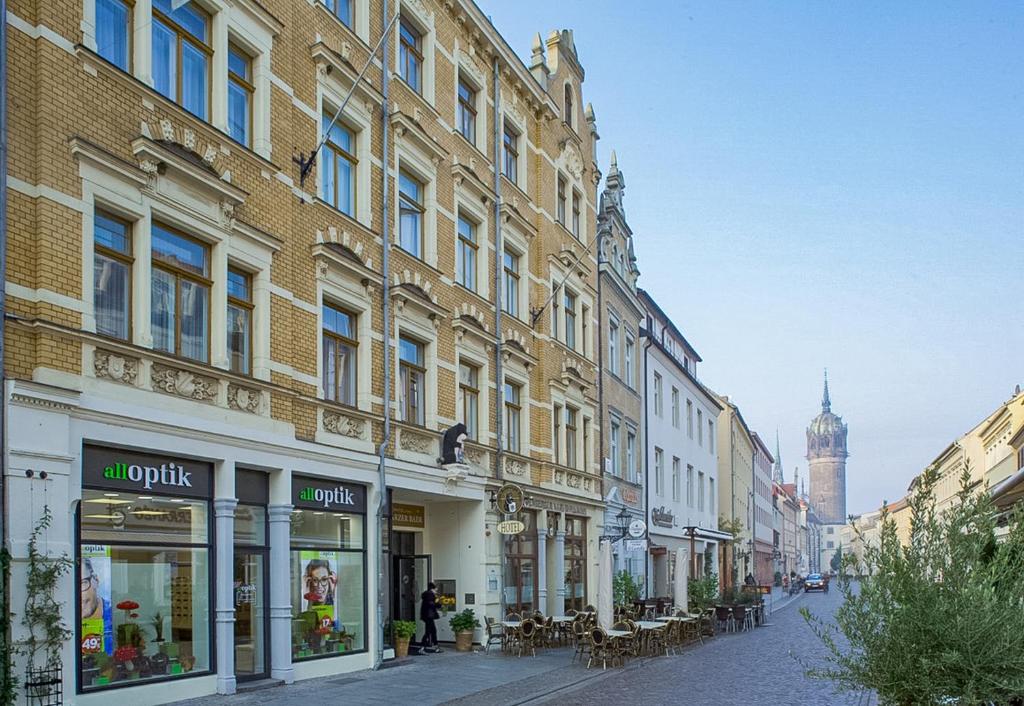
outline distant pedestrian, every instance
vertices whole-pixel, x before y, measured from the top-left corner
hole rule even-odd
[[[425,633],[420,647],[419,654],[436,653],[443,651],[437,646],[437,634],[435,622],[440,617],[437,607],[437,600],[436,585],[431,581],[427,586],[427,590],[421,594],[420,619],[425,623]]]
[[[756,582],[755,578],[752,573],[748,573],[745,578],[745,585],[750,586],[755,586]]]

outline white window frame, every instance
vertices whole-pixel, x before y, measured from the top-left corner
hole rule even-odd
[[[355,180],[355,199],[353,213],[350,217],[368,228],[372,227],[372,211],[371,198],[373,189],[371,184],[373,161],[371,150],[372,117],[359,101],[350,101],[338,121],[352,132],[355,144],[354,156],[357,160],[354,172]],[[328,80],[319,82],[317,88],[317,106],[319,115],[334,115],[344,99],[345,93],[338,92],[346,87],[340,80],[339,72],[330,72]],[[338,212],[343,213],[323,199],[323,168],[317,167],[316,188],[317,198]],[[318,125],[318,136],[323,137],[323,120]],[[318,161],[324,157],[323,153],[318,156]],[[329,149],[324,146],[321,151]]]
[[[423,62],[421,68],[421,90],[418,94],[432,106],[436,105],[435,101],[436,37],[434,13],[421,4],[401,3],[400,10],[402,17],[410,22],[419,32],[421,36],[421,49],[423,57]],[[401,48],[398,38],[399,27],[397,22],[393,31],[395,35],[393,65],[394,76],[404,82],[400,74]],[[411,92],[416,93],[415,89],[408,87]]]

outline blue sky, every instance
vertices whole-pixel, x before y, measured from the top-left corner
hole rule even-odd
[[[599,155],[604,172],[613,147],[626,180],[626,212],[635,235],[642,284],[674,319],[705,360],[698,372],[706,383],[737,401],[750,425],[773,442],[778,427],[788,481],[797,465],[806,478],[805,425],[820,409],[822,369],[828,366],[834,409],[849,425],[848,512],[862,512],[902,496],[910,479],[950,442],[1003,402],[1024,379],[1024,314],[1019,306],[1024,269],[1024,4],[1017,2],[655,2],[478,0],[519,56],[529,58],[532,34],[571,27],[585,72],[584,101],[594,103],[600,137]]]

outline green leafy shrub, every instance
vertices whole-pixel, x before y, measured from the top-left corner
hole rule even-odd
[[[698,579],[691,579],[688,583],[688,591],[689,595],[690,609],[698,612],[702,612],[709,607],[713,606],[717,602],[719,594],[719,578],[716,572],[711,572]]]
[[[481,624],[475,616],[473,609],[467,608],[452,615],[449,619],[449,624],[454,633],[465,631],[471,631],[480,626]]]
[[[1014,704],[1024,692],[1024,616],[1020,601],[1024,593],[1024,512],[1019,508],[1001,518],[986,489],[973,492],[969,464],[961,476],[961,489],[952,505],[940,515],[936,510],[934,490],[938,477],[934,467],[922,473],[910,498],[911,522],[909,546],[901,546],[895,523],[884,506],[879,542],[865,542],[861,560],[852,552],[843,553],[843,571],[864,577],[858,584],[841,578],[839,586],[845,600],[835,613],[835,624],[826,623],[804,608],[801,612],[826,647],[826,665],[809,667],[809,676],[831,680],[840,690],[874,690],[882,704]],[[997,543],[997,530],[1005,522],[1007,533]]]
[[[640,597],[640,585],[628,571],[623,570],[614,575],[613,580],[613,598],[616,605],[623,605],[630,604]]]
[[[392,622],[392,630],[395,639],[410,639],[415,635],[416,629],[416,625],[415,621],[396,620]]]

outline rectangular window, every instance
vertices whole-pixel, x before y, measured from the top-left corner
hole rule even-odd
[[[553,421],[553,459],[555,463],[561,463],[561,448],[562,444],[561,439],[563,414],[561,405],[553,405],[553,413],[552,417]]]
[[[591,471],[591,433],[592,419],[584,416],[582,426],[582,452],[583,470],[587,471]]]
[[[151,325],[155,349],[205,363],[209,361],[209,305],[211,282],[209,278],[209,265],[210,255],[208,246],[154,222],[152,230],[152,244]]]
[[[572,233],[578,240],[580,237],[580,201],[581,201],[579,193],[574,190],[572,196]]]
[[[581,343],[582,343],[580,351],[585,355],[589,354],[589,334],[590,308],[583,304],[581,307]]]
[[[399,180],[400,202],[400,231],[399,244],[402,249],[418,258],[423,258],[424,191],[424,185],[404,171],[400,171]]]
[[[513,253],[506,249],[503,257],[504,277],[505,287],[503,305],[503,310],[513,316],[518,316],[519,306],[519,258]]]
[[[474,222],[466,218],[460,213],[458,217],[457,227],[458,233],[458,260],[457,283],[475,292],[477,284],[477,252],[478,248],[477,235],[477,227]]]
[[[566,516],[565,521],[564,556],[564,564],[565,580],[564,587],[565,595],[563,607],[563,613],[570,610],[582,611],[587,602],[586,589],[586,582],[587,570],[585,518],[579,517]]]
[[[572,468],[578,468],[577,461],[577,410],[566,405],[565,412],[566,457],[566,465]]]
[[[97,333],[127,341],[130,336],[131,308],[131,274],[133,265],[131,227],[128,222],[98,209],[94,215],[94,310]]]
[[[459,401],[462,414],[462,421],[467,429],[467,434],[470,439],[479,439],[478,417],[479,397],[479,368],[464,362],[459,363]]]
[[[610,446],[609,451],[611,458],[611,473],[616,476],[621,476],[620,451],[620,425],[614,421],[610,421]]]
[[[664,457],[662,449],[655,447],[655,491],[658,496],[664,496],[664,486],[665,482],[664,475]]]
[[[208,120],[209,94],[209,69],[213,52],[209,36],[210,16],[194,2],[187,2],[174,9],[175,0],[153,0],[152,34],[153,56],[152,65],[154,88],[160,93],[203,120]]]
[[[714,453],[714,425],[713,421],[709,419],[708,422],[708,448],[710,453]]]
[[[681,486],[681,463],[679,457],[673,457],[672,466],[672,500],[677,503],[680,499]]]
[[[356,178],[355,135],[339,120],[332,125],[333,114],[324,113],[322,121],[322,128],[327,138],[321,158],[323,171],[322,187],[324,200],[337,209],[350,216],[354,216]]]
[[[356,404],[356,383],[357,377],[356,357],[358,344],[356,330],[356,316],[332,305],[324,304],[322,308],[323,326],[322,334],[323,356],[323,383],[325,399],[352,406]]]
[[[566,189],[567,185],[564,177],[559,175],[557,179],[556,214],[556,221],[564,227],[566,224]]]
[[[405,336],[401,336],[399,342],[400,376],[402,400],[400,402],[403,422],[425,426],[425,366],[424,345]]]
[[[537,560],[537,540],[536,513],[528,510],[522,512],[519,518],[525,525],[525,530],[518,534],[510,536],[507,553],[508,565],[505,575],[507,584],[504,588],[506,597],[506,609],[511,612],[529,613],[536,608],[537,578],[536,564]]]
[[[692,465],[687,465],[686,478],[686,501],[687,507],[694,508],[694,469]]]
[[[567,290],[563,290],[564,294],[565,337],[565,344],[570,348],[575,350],[576,346],[576,296]]]
[[[252,99],[254,91],[252,72],[252,59],[234,45],[229,45],[228,50],[228,131],[231,137],[240,143],[247,146],[251,146],[252,116]]]
[[[626,476],[629,481],[634,482],[638,482],[636,464],[636,435],[631,431],[627,431],[626,442]]]
[[[708,501],[710,507],[714,508],[717,501],[715,493],[715,479],[710,477],[708,478],[709,486]]]
[[[476,135],[476,125],[477,111],[476,106],[477,94],[475,90],[460,78],[458,88],[458,123],[460,133],[471,143],[475,145]]]
[[[697,409],[697,422],[698,442],[700,446],[703,446],[703,414],[702,410]]]
[[[679,428],[680,422],[679,396],[679,392],[677,388],[673,386],[671,391],[672,423],[673,427]]]
[[[504,392],[505,422],[506,449],[513,453],[521,453],[520,419],[521,415],[521,387],[517,384],[506,381]]]
[[[654,400],[655,414],[660,417],[663,416],[663,402],[662,379],[661,375],[658,373],[654,373]]]
[[[353,0],[323,0],[332,13],[343,23],[351,29],[353,26]]]
[[[698,511],[703,511],[705,506],[705,475],[702,471],[698,473],[698,485],[697,489]]]
[[[609,351],[609,369],[612,374],[618,375],[619,371],[618,349],[619,329],[618,324],[614,321],[609,322],[609,339],[608,343]]]
[[[253,311],[251,278],[248,274],[229,266],[227,285],[228,302],[227,309],[227,350],[230,362],[230,369],[234,372],[245,375],[251,375],[252,343],[252,315]]]
[[[503,158],[503,173],[512,183],[517,183],[518,165],[518,134],[506,123],[503,132],[504,155]]]
[[[422,34],[403,16],[400,20],[400,76],[418,93],[422,93],[422,69],[423,65],[422,44]]]
[[[693,422],[693,405],[692,401],[688,399],[686,403],[687,419],[687,431],[689,439],[693,439],[694,435]]]
[[[624,371],[624,380],[631,389],[635,386],[634,372],[635,368],[635,340],[633,334],[627,331],[625,335],[625,345],[624,356],[625,360]]]
[[[95,12],[97,53],[102,57],[122,70],[127,72],[130,68],[131,44],[131,30],[132,6],[124,0],[96,0]]]

